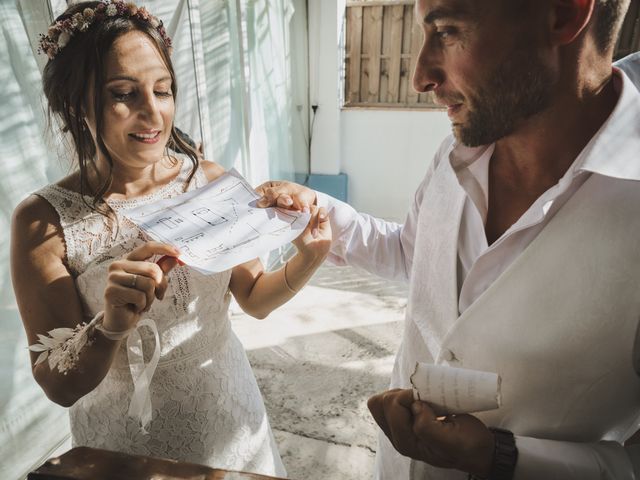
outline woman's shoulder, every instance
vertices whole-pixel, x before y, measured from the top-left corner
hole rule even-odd
[[[80,171],[76,171],[52,184],[63,189],[69,191],[80,194]]]
[[[58,181],[45,186],[29,195],[17,205],[13,213],[14,221],[25,222],[30,223],[34,221],[43,221],[47,223],[59,224],[59,218],[56,210],[48,198],[51,195],[47,194],[52,190],[58,191],[60,189],[77,193],[79,192],[79,172],[75,172]]]
[[[203,171],[206,177],[208,182],[212,182],[213,181],[225,173],[224,168],[215,162],[206,160],[200,160],[200,164]]]
[[[39,245],[45,247],[61,257],[64,252],[64,248],[61,233],[61,222],[58,214],[51,204],[42,197],[38,195],[32,194],[27,197],[18,204],[13,213],[12,218],[12,234],[15,244],[17,244],[34,248]]]
[[[29,195],[15,207],[12,217],[12,222],[14,229],[24,232],[34,229],[39,229],[45,236],[48,232],[55,231],[60,231],[62,223],[61,221],[59,207],[68,200],[79,194],[79,172],[75,172],[60,180],[45,186]]]

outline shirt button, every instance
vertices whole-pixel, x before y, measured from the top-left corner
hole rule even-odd
[[[449,350],[450,349],[445,349],[442,356],[443,359],[448,362],[452,362],[457,361],[457,359],[453,351]]]

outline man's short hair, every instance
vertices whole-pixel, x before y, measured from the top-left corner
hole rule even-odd
[[[594,11],[595,17],[595,35],[597,44],[601,51],[604,52],[615,47],[615,44],[627,10],[631,0],[598,0]]]
[[[596,0],[596,4],[594,10],[594,31],[598,48],[604,53],[610,49],[614,48],[626,12],[629,6],[630,0]],[[526,9],[535,5],[535,0],[504,0],[503,3],[511,14],[520,16],[526,13]]]

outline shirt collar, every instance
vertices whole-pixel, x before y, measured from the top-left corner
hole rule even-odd
[[[608,118],[578,156],[572,165],[573,172],[587,171],[615,178],[640,181],[640,93],[631,80],[618,67],[613,67],[613,75],[614,87],[619,94],[618,100],[614,109]],[[473,147],[469,147],[456,140],[453,144],[449,157],[452,168],[457,173],[466,168],[484,155],[491,155],[496,144]]]
[[[631,81],[624,72],[614,66],[613,80],[615,89],[619,92],[618,102],[609,117],[579,155],[581,161],[576,163],[577,169],[620,179],[640,181],[640,92]]]

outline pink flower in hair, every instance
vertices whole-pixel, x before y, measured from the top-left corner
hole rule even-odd
[[[137,15],[141,18],[146,21],[149,20],[150,15],[146,8],[144,7],[140,7],[138,10]]]
[[[127,8],[130,16],[134,16],[137,15],[138,11],[138,6],[131,2],[127,4]]]

